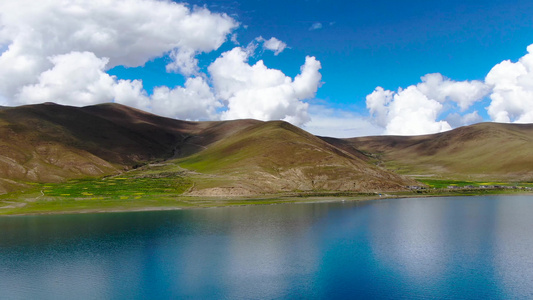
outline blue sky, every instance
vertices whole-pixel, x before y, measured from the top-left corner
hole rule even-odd
[[[322,63],[323,86],[318,91],[317,98],[327,100],[330,105],[342,107],[364,106],[365,97],[378,85],[388,89],[395,89],[417,83],[423,75],[437,72],[456,80],[466,80],[483,79],[494,65],[506,59],[515,60],[527,53],[525,48],[533,42],[533,1],[416,1],[319,1],[315,0],[277,1],[250,0],[244,1],[195,1],[186,1],[192,5],[205,6],[212,11],[227,13],[248,28],[238,28],[238,39],[241,44],[247,44],[258,36],[275,37],[287,43],[289,48],[281,55],[275,56],[270,52],[260,56],[269,67],[283,70],[285,74],[295,77],[306,55],[316,56]],[[148,89],[148,82],[172,84],[172,80],[181,80],[178,74],[166,74],[163,62],[153,66],[149,62],[145,72],[140,68],[129,77],[142,76]],[[229,43],[211,55],[205,55],[206,60],[214,60],[218,55],[233,45]],[[321,29],[309,30],[314,23],[323,24]],[[112,74],[122,75],[119,71],[113,69]]]
[[[298,0],[294,1],[262,0],[232,1],[228,0],[208,1],[190,0],[187,7],[203,7],[213,14],[226,15],[236,23],[222,33],[226,41],[207,50],[196,49],[197,69],[193,75],[179,71],[167,71],[166,66],[174,60],[165,52],[150,56],[140,66],[130,63],[112,65],[114,56],[89,49],[99,59],[111,56],[110,62],[104,69],[106,73],[124,82],[142,81],[142,88],[147,97],[151,97],[155,88],[164,86],[170,89],[182,87],[190,77],[203,77],[220,104],[211,113],[197,119],[215,118],[230,107],[231,99],[218,99],[220,94],[215,86],[217,81],[208,68],[225,53],[237,47],[243,49],[255,40],[258,48],[245,59],[250,66],[261,60],[268,69],[274,69],[293,79],[300,73],[307,56],[316,58],[320,65],[320,86],[312,97],[294,100],[308,105],[307,112],[311,120],[299,118],[299,125],[318,134],[339,135],[425,133],[443,131],[457,126],[479,121],[528,122],[531,104],[525,103],[518,111],[512,101],[528,101],[507,98],[509,89],[501,87],[504,77],[513,72],[502,70],[490,83],[484,79],[494,67],[506,60],[516,61],[528,55],[527,47],[533,43],[533,2],[520,0],[406,1],[375,0],[371,1],[342,1]],[[392,125],[402,123],[393,110],[404,111],[413,118],[418,118],[418,112],[405,105],[409,94],[401,92],[409,87],[420,84],[422,75],[440,73],[444,80],[425,88],[422,98],[410,102],[432,110],[431,114],[420,117],[428,122],[410,125],[421,130],[402,130]],[[256,38],[260,36],[267,40],[274,37],[288,46],[278,55],[261,47]],[[464,93],[471,83],[475,85],[477,98],[459,99],[457,93]],[[371,106],[367,97],[378,87],[382,87],[384,92],[376,93]],[[455,86],[455,93],[447,87],[463,81],[463,87]],[[335,126],[319,129],[327,122],[337,122]],[[4,50],[14,38],[9,36],[3,44]],[[222,119],[247,114],[226,114]],[[499,95],[503,95],[503,103],[495,102]],[[276,118],[274,114],[266,114],[264,118]],[[76,44],[75,51],[85,50]],[[410,97],[422,96],[415,92]],[[361,127],[351,131],[350,126]],[[452,120],[451,114],[455,114],[456,121]],[[522,92],[524,86],[516,86]]]

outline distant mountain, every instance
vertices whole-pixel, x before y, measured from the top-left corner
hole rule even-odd
[[[364,191],[398,190],[416,182],[368,163],[365,156],[357,151],[346,151],[285,122],[264,122],[253,120],[244,120],[213,122],[191,122],[165,118],[117,104],[104,104],[79,108],[48,103],[0,109],[0,193],[26,188],[32,182],[60,182],[70,178],[96,177],[120,173],[150,162],[163,162],[178,165],[189,170],[195,184],[190,193],[212,195],[253,194],[286,191],[329,190]]]
[[[367,156],[367,160],[402,174],[423,175],[459,179],[488,180],[500,180],[533,181],[533,124],[515,124],[481,123],[455,129],[450,131],[436,134],[419,136],[380,136],[343,139],[323,138],[327,141],[346,151],[363,151]]]

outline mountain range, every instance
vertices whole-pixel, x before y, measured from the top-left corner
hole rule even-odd
[[[0,108],[0,194],[28,188],[34,182],[63,182],[69,179],[108,176],[124,173],[134,169],[148,172],[153,165],[169,164],[180,168],[194,183],[188,194],[216,196],[268,194],[286,192],[329,191],[377,192],[405,190],[407,186],[422,185],[413,179],[419,176],[465,179],[479,179],[533,181],[533,124],[480,123],[437,134],[411,137],[383,136],[342,139],[315,136],[286,122],[247,120],[195,122],[177,120],[158,116],[118,104],[105,104],[83,107],[74,107],[45,103],[43,104]]]

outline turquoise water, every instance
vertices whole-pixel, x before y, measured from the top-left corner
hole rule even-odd
[[[0,217],[0,299],[155,299],[178,298],[217,299],[281,299],[285,298],[328,299],[364,298],[445,299],[533,299],[533,196],[492,196],[488,197],[469,197],[383,200],[358,203],[353,202],[277,205],[173,211],[44,216]]]

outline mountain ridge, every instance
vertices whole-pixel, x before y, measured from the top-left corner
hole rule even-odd
[[[156,162],[168,164],[186,170],[195,183],[188,193],[192,195],[252,195],[270,193],[304,191],[339,191],[372,192],[391,190],[404,190],[406,186],[419,185],[415,180],[401,175],[422,175],[458,177],[485,175],[495,178],[530,180],[532,175],[533,124],[524,125],[484,123],[459,128],[441,134],[410,137],[383,136],[342,139],[315,136],[282,120],[265,122],[251,119],[224,121],[193,122],[162,117],[122,105],[111,103],[82,107],[75,107],[47,103],[0,109],[0,194],[27,188],[34,182],[63,182],[69,179],[115,175],[130,170]],[[494,163],[503,151],[508,157]],[[488,160],[494,161],[492,169],[485,166]],[[491,147],[491,151],[482,150]]]
[[[497,180],[508,180],[529,181],[533,180],[533,124],[512,124],[484,122],[454,129],[450,131],[435,134],[416,136],[377,136],[343,139],[337,143],[363,151],[388,168],[403,174],[414,175],[433,175],[439,177],[462,179]]]
[[[186,168],[210,174],[222,174],[234,176],[241,183],[238,187],[243,190],[271,193],[275,192],[327,190],[368,192],[382,190],[402,190],[406,184],[416,184],[415,182],[374,166],[346,152],[291,124],[280,121],[269,121],[251,126],[242,130],[239,134],[217,142],[207,149],[189,157],[180,160],[180,165]],[[256,182],[263,183],[258,186]]]

